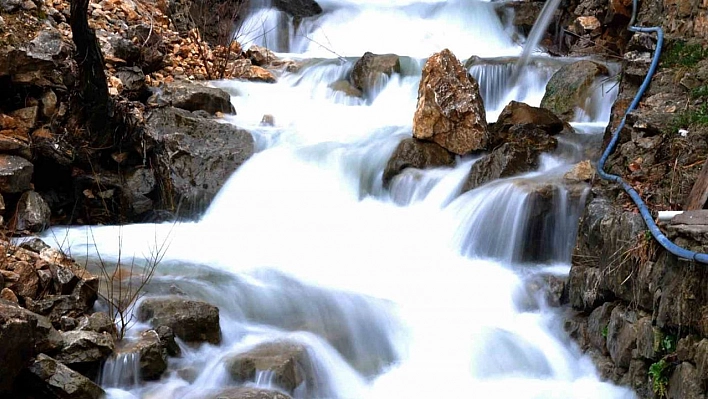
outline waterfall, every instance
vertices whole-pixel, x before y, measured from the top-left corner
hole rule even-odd
[[[265,45],[303,60],[299,71],[282,74],[276,84],[235,81],[213,82],[230,93],[238,114],[224,119],[252,132],[258,152],[232,175],[198,222],[62,228],[45,233],[48,242],[55,236],[76,255],[99,252],[106,262],[136,254],[137,259],[163,240],[170,243],[154,279],[146,288],[146,296],[168,293],[174,289],[219,307],[222,341],[219,345],[182,346],[182,356],[169,359],[168,370],[159,381],[137,382],[134,359],[127,354],[106,364],[102,383],[111,398],[211,398],[222,389],[238,386],[282,389],[272,371],[260,369],[245,381],[235,379],[228,362],[266,343],[287,342],[299,347],[305,378],[289,392],[294,398],[489,397],[542,398],[634,398],[632,391],[601,381],[593,365],[564,334],[560,312],[545,305],[530,287],[539,276],[567,274],[579,217],[588,189],[584,184],[566,185],[562,176],[599,144],[617,91],[602,84],[573,124],[578,132],[560,137],[557,151],[543,155],[538,170],[494,181],[462,194],[467,174],[479,157],[459,157],[453,166],[423,170],[407,169],[383,188],[381,179],[386,163],[400,141],[410,136],[422,66],[429,54],[449,47],[479,81],[491,123],[511,99],[538,106],[552,73],[569,61],[535,56],[523,70],[514,65],[522,54],[489,2],[468,0],[322,0],[323,14],[296,22],[265,2],[254,2],[247,21],[265,31],[243,41]],[[357,59],[366,51],[399,54],[402,72],[385,79],[362,100],[332,90],[332,83],[346,78]],[[274,116],[274,126],[260,126],[264,114]],[[512,90],[507,85],[515,72],[519,82]],[[144,325],[136,325],[129,334],[137,335]]]

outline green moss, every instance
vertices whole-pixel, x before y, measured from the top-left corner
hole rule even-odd
[[[678,41],[671,44],[662,56],[662,67],[673,67],[677,66],[688,67],[692,67],[702,60],[708,57],[708,48],[704,48],[701,43],[689,43]]]
[[[708,103],[704,102],[704,103],[697,107],[693,109],[684,111],[677,115],[674,120],[673,126],[674,130],[678,130],[680,128],[686,128],[690,126],[708,126]]]
[[[692,99],[704,98],[708,98],[708,85],[704,85],[693,89],[691,90],[690,95]]]

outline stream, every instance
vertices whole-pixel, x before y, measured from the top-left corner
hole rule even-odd
[[[43,236],[77,258],[115,260],[120,256],[148,257],[164,244],[163,258],[146,292],[148,296],[178,291],[220,307],[221,345],[182,346],[182,357],[169,359],[169,368],[160,381],[140,382],[134,377],[136,356],[127,356],[103,371],[102,383],[111,398],[211,398],[224,387],[236,386],[225,367],[229,359],[262,343],[283,340],[305,346],[312,374],[291,394],[295,398],[424,398],[433,397],[502,398],[635,398],[631,390],[602,382],[590,359],[582,354],[563,331],[562,310],[549,304],[543,291],[536,288],[545,276],[567,276],[578,223],[589,187],[569,190],[560,178],[592,148],[599,149],[616,91],[600,84],[573,124],[577,132],[560,138],[558,150],[542,156],[540,168],[531,173],[495,181],[460,195],[468,170],[479,157],[458,157],[455,167],[405,171],[384,188],[381,174],[399,141],[410,136],[422,66],[429,55],[448,47],[462,61],[475,57],[468,70],[478,80],[490,123],[512,99],[538,106],[551,75],[569,60],[552,58],[537,49],[523,66],[517,62],[523,50],[522,37],[498,17],[494,3],[469,0],[322,0],[323,14],[295,25],[289,16],[254,0],[250,16],[238,39],[245,44],[265,45],[283,56],[304,61],[301,70],[280,76],[277,84],[230,81],[213,82],[230,93],[238,114],[224,119],[252,132],[258,152],[233,174],[200,220],[193,222],[53,229]],[[364,98],[349,97],[328,87],[331,83],[344,78],[364,52],[399,54],[402,72],[385,79]],[[554,193],[552,203],[540,213],[534,191],[550,185]],[[247,385],[278,389],[266,372]],[[127,333],[133,337],[150,327],[136,323]],[[273,115],[275,126],[261,126],[262,115]]]

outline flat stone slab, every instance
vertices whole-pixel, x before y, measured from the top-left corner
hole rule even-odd
[[[689,211],[686,211],[673,217],[670,223],[672,225],[689,225],[693,226],[700,225],[706,225],[706,229],[708,230],[708,210],[693,210]]]

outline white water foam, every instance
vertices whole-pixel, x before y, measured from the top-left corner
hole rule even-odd
[[[492,183],[459,195],[473,158],[460,158],[454,167],[403,172],[386,190],[381,183],[382,170],[399,141],[410,134],[422,58],[447,46],[460,56],[515,55],[519,53],[487,2],[349,2],[323,1],[324,15],[301,24],[319,41],[330,40],[343,55],[361,55],[364,51],[393,52],[413,56],[404,63],[404,74],[391,76],[367,101],[344,97],[328,88],[333,81],[345,78],[355,59],[343,60],[304,41],[292,40],[287,50],[330,58],[309,63],[299,72],[282,76],[277,84],[217,82],[232,94],[238,114],[226,120],[253,131],[260,150],[231,177],[200,221],[191,223],[52,229],[44,238],[59,241],[76,256],[98,249],[105,261],[132,254],[145,255],[166,240],[170,244],[147,295],[167,294],[173,287],[219,307],[223,340],[220,345],[182,346],[182,357],[170,359],[168,373],[159,381],[108,389],[110,398],[210,398],[222,388],[239,385],[226,370],[230,358],[263,343],[284,340],[306,346],[313,385],[306,381],[291,394],[296,398],[375,398],[408,397],[633,398],[632,391],[601,382],[594,368],[562,332],[560,315],[540,301],[528,306],[527,277],[540,272],[566,273],[581,199],[568,197],[562,191],[545,220],[563,237],[547,249],[550,254],[542,265],[524,263],[523,251],[540,246],[522,228],[536,216],[528,216],[527,197],[538,185],[553,185],[583,153],[582,134],[567,138],[570,151],[546,157],[539,171]],[[497,114],[509,99],[521,99],[537,106],[550,73],[531,67],[520,76],[525,90],[508,92],[488,82],[489,71],[476,66],[482,86],[497,99],[488,114]],[[609,106],[602,102],[582,126],[602,125]],[[272,376],[264,369],[248,386],[274,387]],[[259,126],[263,114],[274,115],[275,127]]]

